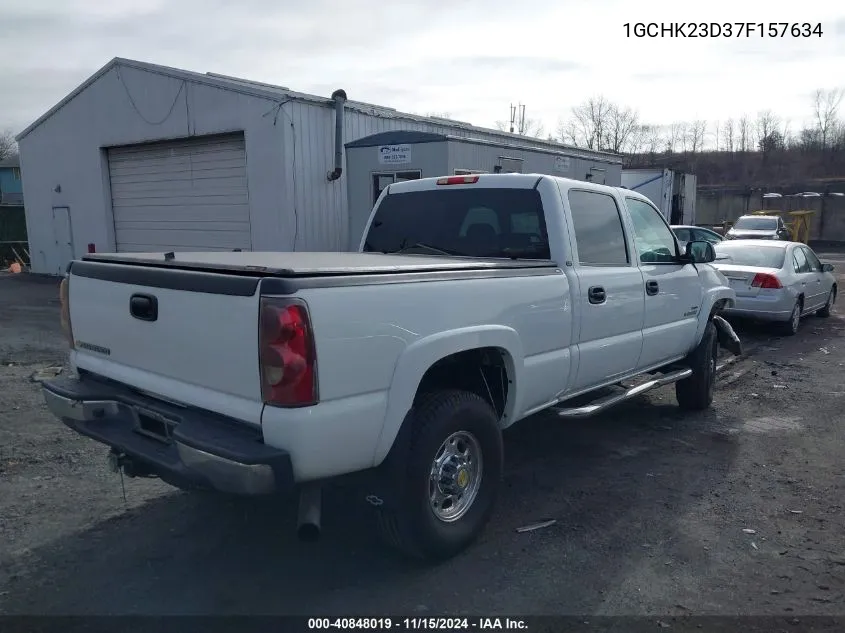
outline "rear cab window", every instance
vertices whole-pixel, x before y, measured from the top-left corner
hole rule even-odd
[[[619,208],[613,196],[600,192],[585,190],[569,189],[568,198],[573,224],[573,232],[579,266],[628,266],[630,262],[627,243]]]
[[[517,258],[551,260],[548,233],[540,194],[536,189],[451,187],[446,186],[435,189],[394,193],[385,196],[376,211],[366,237],[364,247],[365,252],[424,254],[489,258]]]

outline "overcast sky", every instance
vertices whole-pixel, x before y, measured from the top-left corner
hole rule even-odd
[[[601,94],[618,103],[636,108],[645,122],[660,123],[698,119],[718,120],[771,108],[797,128],[810,114],[811,94],[817,88],[845,87],[845,3],[825,2],[710,0],[706,2],[586,0],[393,0],[311,0],[304,4],[285,0],[0,0],[0,127],[20,131],[113,57],[124,57],[203,72],[210,71],[283,85],[295,90],[328,96],[335,88],[344,87],[350,98],[418,113],[449,113],[452,117],[486,127],[508,118],[510,102],[526,103],[528,118],[542,119],[548,132],[556,131],[559,118],[584,99]],[[822,37],[760,37],[760,27],[752,37],[682,39],[625,37],[625,22],[822,23]]]

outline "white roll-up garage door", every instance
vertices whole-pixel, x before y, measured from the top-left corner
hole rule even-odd
[[[242,249],[251,250],[251,242],[244,134],[237,134],[110,148],[108,158],[117,252],[201,251]]]

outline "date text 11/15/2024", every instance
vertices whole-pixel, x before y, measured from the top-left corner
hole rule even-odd
[[[523,619],[502,617],[479,617],[475,618],[457,617],[384,617],[382,618],[309,618],[307,625],[308,630],[393,630],[402,631],[425,630],[453,630],[460,631],[483,630],[528,630],[527,624]]]
[[[643,23],[623,23],[626,38],[748,38],[752,37],[765,38],[798,38],[821,37],[823,34],[822,23],[793,23],[771,22],[752,23],[714,22],[675,22]]]

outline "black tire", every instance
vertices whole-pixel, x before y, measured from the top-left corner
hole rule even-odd
[[[827,302],[823,308],[817,310],[816,315],[819,317],[826,318],[831,315],[831,309],[836,298],[836,288],[837,287],[833,286],[830,292],[828,297]]]
[[[377,523],[380,535],[390,546],[411,557],[428,560],[442,560],[458,554],[477,538],[490,518],[503,474],[503,443],[498,417],[488,402],[474,393],[454,390],[444,390],[422,395],[408,423],[412,424],[411,436],[404,453],[392,461],[392,467],[384,474],[394,481],[399,493],[392,509],[377,508]],[[446,522],[437,516],[430,502],[430,475],[435,458],[444,442],[454,434],[460,432],[471,434],[480,449],[481,472],[477,492],[464,514],[452,522]]]
[[[782,324],[781,325],[781,331],[784,335],[791,336],[797,334],[800,324],[801,313],[803,310],[803,302],[799,298],[796,302],[792,312],[788,321]]]
[[[703,410],[708,408],[713,401],[716,375],[716,369],[718,353],[718,338],[715,324],[710,321],[707,325],[701,341],[694,351],[687,357],[686,364],[694,371],[690,377],[679,381],[675,384],[677,401],[681,408],[687,410]]]

